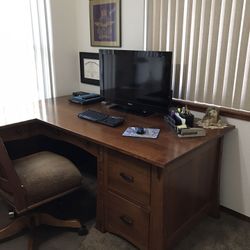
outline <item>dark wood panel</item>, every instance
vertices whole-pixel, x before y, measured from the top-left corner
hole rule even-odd
[[[106,226],[108,231],[112,232],[121,236],[127,239],[141,249],[147,249],[148,245],[149,218],[149,214],[147,213],[139,207],[128,201],[116,195],[109,192],[107,195],[106,216]]]
[[[141,203],[143,205],[149,205],[150,197],[150,165],[138,160],[116,152],[109,150],[106,153],[105,162],[107,169],[107,179],[108,177],[107,184],[109,189],[121,195],[123,195],[129,199],[135,202]]]
[[[62,129],[58,127],[44,123],[41,122],[40,125],[40,133],[49,137],[52,138],[67,142],[77,146],[93,155],[93,156],[97,157],[99,156],[100,148],[97,144],[85,139],[86,138],[82,138],[68,130]]]
[[[103,232],[105,232],[105,209],[104,202],[105,190],[105,186],[104,177],[105,179],[103,168],[103,150],[101,150],[97,162],[97,181],[98,179],[97,186],[97,203],[96,214],[97,212],[96,219],[96,228]]]
[[[150,207],[151,211],[150,218],[150,230],[149,245],[149,249],[158,250],[166,249],[166,241],[167,237],[166,232],[166,222],[168,218],[165,217],[164,198],[164,180],[165,182],[164,175],[165,171],[167,171],[166,169],[156,168],[152,168],[151,181],[151,200]],[[171,200],[168,200],[169,203],[171,203]]]
[[[12,124],[0,127],[0,136],[2,137],[3,141],[10,141],[15,140],[28,138],[36,135],[40,134],[40,130],[39,121],[36,119],[32,120],[30,120],[25,122],[21,122],[16,124]]]
[[[155,114],[148,117],[140,117],[130,114],[117,111],[109,108],[105,105],[101,103],[86,105],[80,105],[68,102],[68,97],[61,97],[54,99],[48,99],[40,103],[40,115],[38,114],[34,118],[56,127],[75,134],[83,139],[87,141],[95,143],[142,160],[149,163],[162,168],[166,167],[168,163],[198,147],[206,142],[222,136],[229,130],[233,129],[232,126],[226,129],[208,130],[206,137],[192,138],[178,138],[166,122],[165,123],[162,115]],[[125,122],[121,126],[114,128],[84,120],[78,118],[76,114],[90,108],[112,115],[122,116],[125,118]],[[127,127],[130,126],[153,127],[160,128],[160,133],[158,138],[154,140],[139,138],[123,137],[122,134]]]
[[[174,162],[171,164],[165,174],[164,191],[165,189],[164,202],[166,232],[168,245],[172,245],[196,220],[211,209],[217,201],[216,193],[214,191],[215,178],[218,178],[217,171],[218,167],[217,162],[217,156],[220,151],[219,146],[220,146],[219,141],[215,140],[205,144],[198,149]]]
[[[159,167],[166,167],[167,164],[179,157],[193,150],[208,141],[223,136],[228,130],[232,129],[232,127],[222,130],[207,130],[207,137],[193,138],[178,138],[166,122],[165,123],[162,115],[155,114],[148,117],[140,117],[130,114],[117,111],[109,108],[105,105],[101,103],[88,105],[79,105],[69,102],[67,97],[61,97],[59,98],[46,100],[43,106],[43,113],[38,119],[57,127],[69,131],[71,131],[84,139],[106,147],[142,160]],[[76,114],[89,108],[103,112],[112,115],[122,116],[125,118],[125,122],[120,126],[114,128],[84,120],[78,118]],[[125,137],[121,135],[128,126],[155,127],[161,129],[158,139],[153,140],[140,138]]]

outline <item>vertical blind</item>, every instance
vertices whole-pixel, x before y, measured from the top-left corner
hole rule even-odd
[[[146,49],[153,50],[173,51],[173,67],[172,82],[173,96],[178,99],[190,100],[190,101],[206,103],[242,110],[250,111],[250,0],[148,0],[146,14]]]
[[[39,99],[49,98],[53,96],[52,75],[51,55],[50,46],[51,44],[49,40],[50,16],[49,18],[50,10],[50,1],[46,0],[29,0],[30,12],[30,16],[32,31],[33,44],[34,52],[33,56],[35,57],[36,77],[37,88],[39,96]]]

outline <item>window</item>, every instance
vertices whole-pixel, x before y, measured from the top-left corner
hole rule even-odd
[[[40,0],[6,0],[0,2],[0,24],[1,28],[0,55],[0,66],[1,70],[0,79],[0,115],[14,109],[17,115],[20,112],[21,106],[26,103],[47,98],[52,96],[52,87],[48,38],[47,10],[46,1]]]
[[[224,0],[220,1],[214,0],[152,0],[147,2],[147,6],[146,17],[147,21],[146,48],[154,50],[169,50],[174,52],[173,64],[172,86],[175,98],[201,103],[207,103],[239,110],[243,110],[250,111],[250,5],[250,0]]]

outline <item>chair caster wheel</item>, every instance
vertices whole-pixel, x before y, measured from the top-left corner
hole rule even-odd
[[[14,211],[10,211],[8,212],[9,218],[14,219],[15,217],[15,212]]]
[[[88,233],[88,228],[87,230],[86,226],[81,226],[83,227],[79,228],[78,233],[79,236],[87,235]]]

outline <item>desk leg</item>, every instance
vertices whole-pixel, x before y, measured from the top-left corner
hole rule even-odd
[[[161,250],[165,249],[164,244],[165,246],[165,241],[164,243],[165,238],[163,225],[164,219],[164,215],[163,217],[164,211],[164,170],[159,168],[154,167],[152,168],[151,191],[151,214],[150,218],[149,239],[149,249],[152,250]]]
[[[223,147],[223,137],[221,137],[218,141],[218,145],[217,163],[217,167],[216,165],[213,181],[212,200],[211,204],[211,208],[209,212],[209,215],[215,218],[219,218],[220,216],[220,184],[221,166],[222,157]]]
[[[105,224],[104,201],[104,165],[103,154],[103,150],[100,150],[99,156],[97,160],[97,199],[96,218],[96,227],[99,231],[104,232],[105,232]]]

